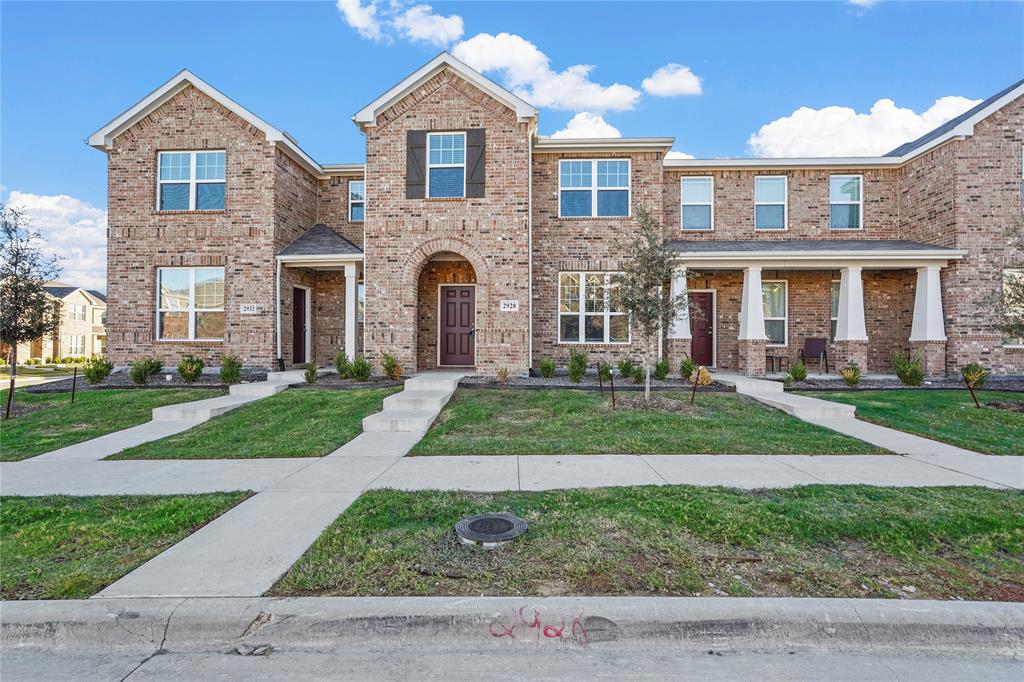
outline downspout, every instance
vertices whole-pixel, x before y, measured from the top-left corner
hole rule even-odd
[[[276,355],[278,372],[284,370],[282,354],[281,325],[281,260],[277,257],[276,262],[275,293],[275,308],[276,330]]]
[[[532,154],[533,132],[531,131],[528,137],[528,212],[527,216],[528,226],[528,347],[528,366],[527,371],[528,375],[533,363],[533,313],[532,309],[533,297],[533,273],[532,216]]]

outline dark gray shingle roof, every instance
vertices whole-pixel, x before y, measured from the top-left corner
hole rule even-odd
[[[665,243],[670,251],[684,253],[721,252],[805,252],[846,250],[867,252],[900,250],[905,251],[916,251],[942,249],[946,247],[924,243],[902,240],[845,240],[834,239],[830,240],[673,240]]]
[[[54,297],[62,299],[74,292],[78,290],[78,287],[70,286],[44,286],[43,289]]]
[[[87,290],[89,294],[106,303],[107,301],[106,295],[96,290]]]
[[[360,248],[349,241],[323,224],[316,224],[305,233],[281,250],[278,256],[308,255],[363,254]]]
[[[938,138],[955,128],[961,123],[979,112],[1024,83],[1024,78],[978,104],[967,111],[913,141],[908,142],[884,154],[888,157],[897,157],[905,155]]]

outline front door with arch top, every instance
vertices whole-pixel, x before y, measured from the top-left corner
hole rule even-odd
[[[475,366],[475,287],[463,285],[440,285],[440,317],[438,326],[439,336],[439,364],[445,366]]]

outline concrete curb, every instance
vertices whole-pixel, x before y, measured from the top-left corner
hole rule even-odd
[[[924,654],[1001,658],[1024,656],[1024,604],[1003,603],[846,599],[696,598],[626,597],[617,598],[371,597],[363,598],[213,598],[3,602],[0,644],[4,650],[41,653],[101,651],[111,653],[148,652],[233,652],[239,648],[269,645],[271,651],[336,651],[392,640],[394,646],[476,649],[538,646],[574,649],[612,645],[621,649],[662,644],[678,651],[815,652],[889,654]]]

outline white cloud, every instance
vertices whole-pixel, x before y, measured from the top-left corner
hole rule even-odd
[[[639,91],[627,85],[616,83],[606,86],[591,81],[589,76],[594,66],[581,64],[572,66],[558,73],[551,68],[549,58],[532,43],[519,35],[504,33],[495,35],[481,33],[456,45],[453,49],[454,56],[481,72],[496,72],[516,94],[535,106],[582,111],[630,110],[634,108],[640,96]]]
[[[832,106],[816,109],[802,107],[790,114],[766,124],[748,138],[747,142],[752,154],[757,157],[842,156],[869,156],[883,154],[900,145],[916,138],[972,107],[980,101],[956,96],[947,96],[939,99],[927,110],[919,114],[908,108],[898,108],[891,99],[881,99],[875,102],[869,113],[858,113],[850,107]]]
[[[43,240],[43,250],[63,258],[60,279],[72,285],[90,289],[106,290],[106,243],[107,211],[67,195],[39,195],[11,190],[7,204],[23,211],[32,229],[41,233]]]
[[[357,31],[362,37],[374,40],[383,40],[385,36],[380,22],[377,17],[378,5],[376,0],[369,0],[365,5],[359,0],[337,0],[336,6],[346,23]]]
[[[871,8],[879,2],[879,0],[848,0],[849,4],[862,8],[869,9]]]
[[[670,150],[666,155],[665,159],[693,159],[696,157],[690,154],[674,150]]]
[[[444,47],[457,40],[463,35],[464,30],[462,17],[457,15],[445,16],[433,13],[431,5],[421,4],[411,7],[395,18],[393,24],[400,34],[412,41],[426,42],[439,47]]]
[[[569,121],[564,128],[557,131],[550,136],[554,138],[559,139],[580,138],[620,138],[621,134],[619,130],[607,122],[599,115],[588,112],[580,112]]]
[[[701,79],[692,72],[688,67],[674,63],[670,63],[658,69],[649,77],[642,81],[643,90],[651,95],[664,97],[684,95],[698,95],[702,93]]]

